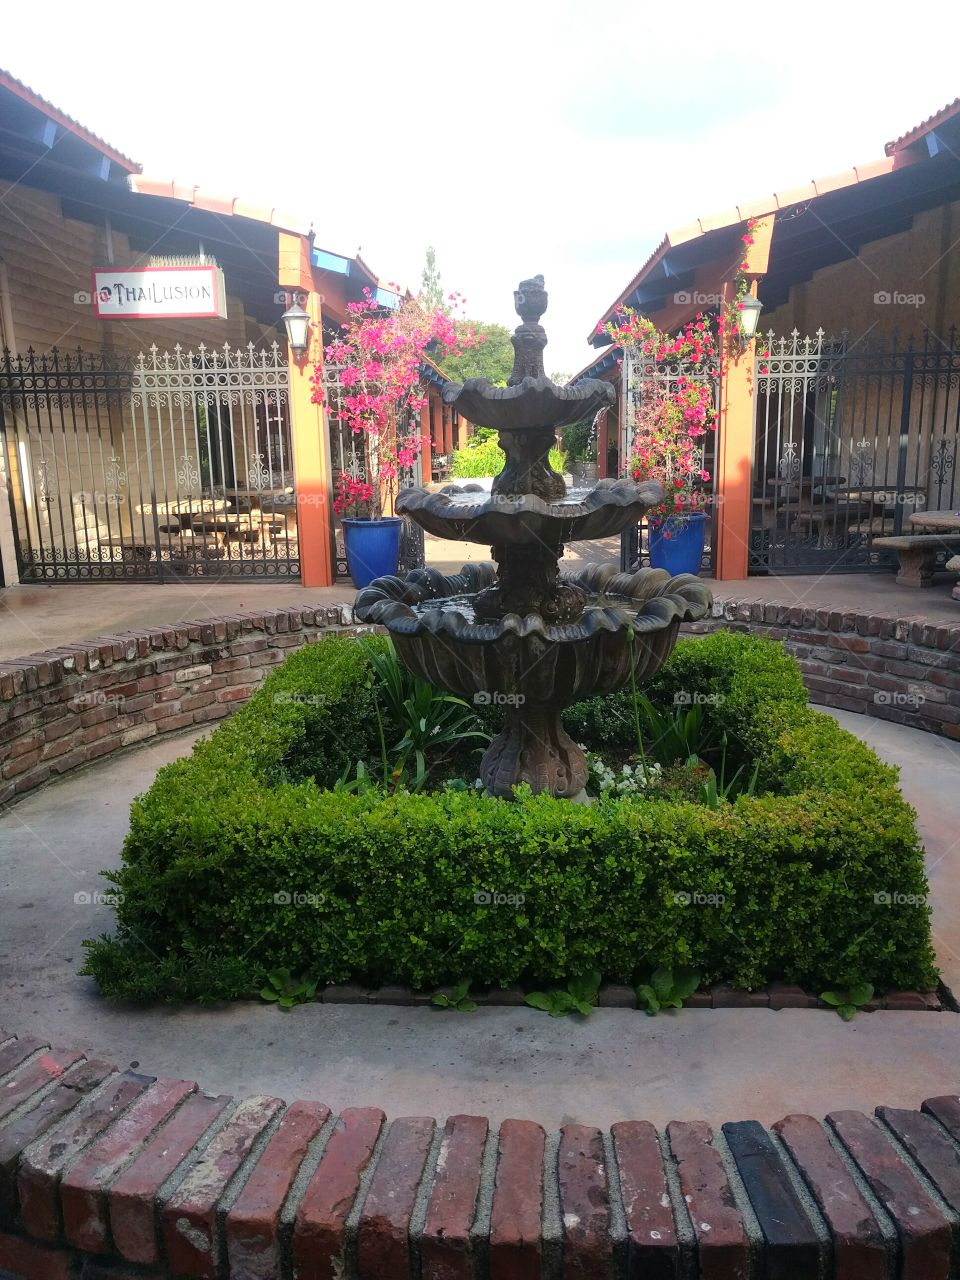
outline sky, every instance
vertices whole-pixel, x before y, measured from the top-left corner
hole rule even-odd
[[[318,245],[350,256],[358,251],[383,281],[418,288],[427,245],[434,245],[443,287],[465,295],[470,316],[515,327],[511,293],[521,279],[541,272],[549,290],[547,372],[571,374],[591,359],[587,334],[671,227],[881,156],[885,144],[960,95],[960,7],[952,0],[911,5],[808,0],[803,6],[621,0],[615,7],[579,0],[391,1],[267,5],[94,0],[86,5],[45,0],[42,39],[35,15],[19,5],[5,23],[2,61],[6,69],[143,166],[144,173],[306,216],[314,223]]]

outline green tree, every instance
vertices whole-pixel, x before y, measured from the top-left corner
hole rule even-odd
[[[463,382],[470,378],[486,378],[494,385],[504,385],[512,372],[514,354],[509,330],[500,324],[471,321],[458,322],[457,328],[470,328],[483,337],[483,341],[454,357],[444,356],[437,360],[438,367],[455,382]]]
[[[437,268],[435,250],[433,246],[427,246],[425,266],[422,274],[419,298],[427,311],[441,310],[447,313],[448,309],[443,292],[440,274]]]

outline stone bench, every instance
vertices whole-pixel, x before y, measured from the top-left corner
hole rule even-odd
[[[960,533],[952,534],[931,533],[920,535],[903,535],[874,537],[872,548],[894,551],[898,554],[899,569],[895,581],[900,585],[924,588],[932,585],[937,554],[945,551],[960,552]]]

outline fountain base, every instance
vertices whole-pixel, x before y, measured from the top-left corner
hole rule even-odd
[[[575,798],[584,790],[588,775],[588,767],[584,753],[563,728],[560,719],[560,708],[556,705],[525,701],[520,705],[505,708],[503,728],[487,749],[481,761],[480,775],[488,794],[510,799],[514,785],[526,783],[535,794],[545,791],[560,798]]]

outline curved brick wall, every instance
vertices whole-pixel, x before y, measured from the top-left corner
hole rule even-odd
[[[672,1122],[662,1134],[646,1121],[619,1122],[608,1131],[577,1123],[550,1135],[530,1120],[505,1120],[496,1131],[483,1116],[453,1115],[441,1128],[429,1117],[386,1118],[378,1108],[351,1108],[336,1116],[322,1103],[206,1096],[193,1082],[151,1078],[0,1032],[0,1268],[23,1280],[133,1280],[133,1276],[322,1280],[530,1280],[535,1277],[679,1277],[743,1280],[747,1277],[942,1280],[958,1275],[950,1253],[960,1200],[960,1101],[955,1095],[928,1099],[919,1111],[878,1107],[875,1118],[853,1111],[832,1112],[823,1123],[806,1115],[790,1115],[769,1130],[752,1120],[726,1123],[716,1133],[704,1122]]]
[[[247,699],[268,670],[295,648],[352,622],[350,607],[289,608],[231,615],[219,619],[129,632],[0,663],[0,803],[7,802],[50,778],[151,737],[224,717],[236,702]],[[799,660],[812,701],[864,713],[960,739],[960,628],[930,624],[919,618],[899,618],[750,601],[716,601],[713,618],[686,630],[699,633],[722,626],[764,634],[784,642]]]
[[[248,698],[269,669],[295,649],[352,620],[349,606],[288,608],[232,615],[213,620],[124,632],[14,660],[0,661],[0,804],[34,788],[50,778],[156,736],[225,717],[237,702]]]

